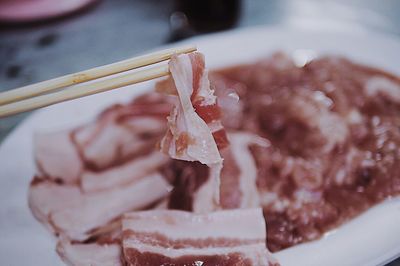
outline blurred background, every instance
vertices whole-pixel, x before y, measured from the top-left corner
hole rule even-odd
[[[139,54],[164,44],[173,42],[196,35],[257,25],[330,27],[339,28],[363,27],[370,30],[400,36],[400,1],[396,0],[232,0],[204,0],[200,1],[178,0],[0,0],[0,91],[6,90],[100,65],[106,64]],[[0,142],[27,114],[23,114],[0,120]],[[400,259],[387,265],[400,266]]]
[[[195,35],[216,31],[260,25],[306,26],[329,27],[364,27],[400,36],[400,0],[335,0],[330,1],[318,0],[206,0],[200,1],[176,0],[0,0],[0,91],[10,89],[96,66],[109,63],[139,54],[163,44],[172,42]],[[0,141],[24,118],[28,114],[22,114],[9,118],[0,120]]]

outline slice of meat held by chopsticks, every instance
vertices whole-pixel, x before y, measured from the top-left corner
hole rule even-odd
[[[208,72],[205,68],[204,57],[202,54],[196,52],[186,55],[177,55],[172,57],[169,63],[170,69],[175,87],[177,96],[173,96],[175,101],[175,106],[168,118],[168,129],[166,134],[160,144],[160,149],[165,153],[175,159],[189,161],[197,161],[210,167],[210,172],[209,177],[197,193],[202,200],[201,204],[196,205],[193,210],[196,212],[208,212],[217,209],[219,202],[219,178],[222,167],[222,158],[218,148],[222,148],[228,145],[228,142],[225,131],[221,123],[221,111],[217,104],[216,97],[210,87],[208,76]],[[165,93],[175,93],[170,90]],[[170,86],[165,86],[165,88],[170,88]]]
[[[160,210],[127,213],[123,219],[123,253],[126,264],[130,266],[155,265],[263,265],[275,265],[276,261],[271,256],[265,247],[266,230],[265,223],[261,209],[220,211],[207,214],[198,214],[182,211]]]
[[[201,53],[195,52],[195,53],[173,56],[169,64],[177,95],[174,97],[175,103],[175,107],[168,118],[168,129],[167,133],[161,142],[161,150],[170,155],[172,158],[189,161],[197,161],[209,165],[218,163],[222,160],[217,147],[222,148],[228,146],[228,141],[223,127],[220,121],[221,117],[221,111],[217,104],[217,100],[208,80],[208,72],[205,68],[204,61],[204,57]]]

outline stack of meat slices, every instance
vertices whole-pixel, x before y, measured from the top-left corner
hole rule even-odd
[[[35,140],[35,153],[38,172],[31,184],[29,195],[29,203],[35,217],[49,228],[58,238],[57,251],[63,260],[70,265],[278,265],[266,248],[266,226],[259,202],[256,184],[256,166],[249,149],[251,145],[266,147],[270,144],[264,139],[245,133],[231,133],[227,135],[221,123],[222,114],[208,80],[208,74],[204,67],[204,57],[198,53],[173,57],[170,66],[173,79],[162,91],[174,95],[168,97],[153,93],[147,94],[126,105],[113,106],[103,112],[96,121],[69,131],[36,135]],[[226,104],[232,99],[224,99]],[[154,149],[158,145],[160,151]]]
[[[171,185],[157,169],[168,163],[169,158],[153,148],[166,130],[165,119],[172,106],[157,94],[148,94],[127,105],[115,105],[101,113],[95,122],[67,131],[39,134],[34,139],[37,173],[31,184],[29,192],[29,204],[34,216],[59,238],[58,251],[70,265],[107,265],[106,261],[110,261],[109,265],[114,265],[108,255],[120,249],[121,216],[126,212],[147,209],[166,197],[171,189]],[[90,254],[100,254],[87,260],[83,257],[86,251]]]

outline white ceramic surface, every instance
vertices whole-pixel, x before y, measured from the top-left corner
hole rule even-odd
[[[31,265],[51,266],[62,265],[55,252],[55,241],[45,229],[33,218],[27,205],[27,193],[28,185],[34,173],[34,164],[32,154],[32,137],[35,132],[65,128],[82,123],[91,119],[104,107],[117,101],[127,101],[134,95],[149,89],[152,82],[143,84],[64,103],[37,111],[16,128],[0,146],[0,265],[12,266]],[[291,55],[328,54],[337,54],[346,56],[356,61],[379,67],[400,75],[400,41],[394,37],[368,32],[363,30],[292,28],[270,28],[260,27],[215,34],[191,39],[185,43],[196,43],[201,52],[205,53],[208,67],[213,68],[241,62],[248,62],[266,56],[277,50],[283,50]],[[308,266],[381,265],[400,254],[400,198],[382,203],[317,241],[301,245],[276,253],[283,266],[300,265]]]

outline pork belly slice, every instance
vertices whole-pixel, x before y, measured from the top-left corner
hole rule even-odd
[[[149,93],[139,97],[130,103],[125,105],[117,104],[110,107],[101,113],[94,122],[85,125],[74,130],[72,137],[79,151],[82,158],[86,164],[85,166],[93,170],[100,170],[123,163],[139,155],[147,154],[153,150],[155,145],[161,138],[166,129],[165,119],[172,105],[163,97],[155,93]]]
[[[82,170],[83,166],[78,153],[71,140],[70,131],[59,131],[61,132],[47,133],[39,133],[34,135],[34,155],[38,171],[38,175],[44,177],[54,180],[58,180],[67,183],[76,183]]]
[[[225,131],[220,121],[221,117],[221,112],[217,104],[213,90],[210,89],[210,84],[208,78],[208,73],[205,67],[203,54],[198,53],[191,53],[172,57],[169,64],[170,69],[177,92],[178,96],[173,96],[175,101],[175,106],[168,118],[168,130],[161,142],[161,150],[171,156],[172,158],[189,161],[198,161],[204,164],[210,165],[220,163],[222,160],[217,145],[226,146],[227,142]]]
[[[169,64],[170,69],[177,94],[177,96],[173,96],[175,101],[175,106],[168,118],[168,129],[160,144],[160,149],[171,157],[175,159],[194,162],[197,161],[210,167],[210,175],[206,182],[197,192],[201,200],[194,209],[200,212],[208,212],[217,209],[219,205],[219,182],[220,172],[222,168],[222,160],[219,150],[227,146],[228,142],[225,130],[221,123],[221,111],[217,104],[217,100],[213,90],[211,90],[208,78],[208,72],[205,68],[204,57],[201,53],[192,53],[172,57]]]
[[[225,248],[223,247],[198,249],[194,248],[178,249],[171,249],[166,252],[166,248],[149,248],[152,246],[141,244],[136,244],[134,248],[124,248],[124,258],[127,262],[126,265],[133,266],[150,266],[157,265],[180,266],[195,266],[199,265],[222,266],[251,266],[255,265],[266,266],[278,266],[279,264],[266,252],[265,244],[259,243],[261,244],[255,244]]]
[[[198,213],[203,213],[212,211],[212,202],[209,201],[215,188],[219,189],[220,193],[220,208],[224,209],[247,208],[260,207],[259,196],[256,182],[257,176],[257,167],[249,147],[253,145],[264,147],[269,145],[269,142],[265,139],[252,134],[239,132],[229,133],[230,146],[221,151],[224,162],[220,176],[221,184],[212,183],[217,179],[212,176],[219,172],[213,172],[211,168],[197,162],[191,162],[172,160],[162,168],[162,172],[165,177],[170,180],[174,187],[169,198],[168,207],[172,209],[191,211]]]
[[[133,116],[120,121],[113,117],[109,118],[110,115],[104,118],[74,130],[73,139],[81,154],[82,158],[86,164],[86,167],[97,171],[115,165],[123,163],[130,159],[147,154],[154,150],[155,145],[165,130],[165,124],[164,119],[156,117],[139,117]]]
[[[33,183],[30,188],[29,200],[29,204],[35,216],[46,224],[50,225],[54,232],[74,240],[83,241],[90,237],[92,231],[117,218],[127,211],[142,209],[159,200],[166,196],[170,189],[170,185],[160,174],[156,173],[145,177],[137,181],[122,187],[118,187],[99,192],[91,193],[84,193],[74,186],[61,186],[55,183],[45,181],[37,183]]]
[[[81,181],[81,186],[84,192],[88,192],[104,190],[114,187],[128,184],[136,181],[144,176],[149,174],[153,172],[164,164],[168,161],[168,157],[161,153],[156,151],[149,154],[130,161],[122,165],[118,166],[99,172],[90,171],[86,171],[82,174]]]
[[[229,138],[230,144],[229,148],[222,151],[222,155],[224,159],[224,166],[221,173],[220,200],[222,209],[245,208],[249,208],[260,207],[259,196],[256,182],[257,176],[257,167],[252,154],[249,149],[250,144],[264,147],[269,145],[268,141],[256,135],[248,133],[237,132],[235,133],[229,133]]]
[[[206,214],[195,214],[183,211],[161,210],[134,212],[125,214],[122,221],[123,237],[123,253],[127,265],[248,265],[268,265],[276,262],[270,255],[265,247],[266,231],[265,223],[261,209],[247,209],[245,210],[236,210],[222,211]]]
[[[245,94],[247,88],[245,84],[240,82],[229,79],[220,74],[216,73],[209,73],[209,78],[211,86],[214,90],[215,94],[217,98],[217,103],[220,108],[221,118],[222,123],[225,128],[235,129],[239,129],[243,121],[243,113],[244,105],[242,101],[239,101],[241,95]],[[169,77],[156,83],[155,90],[162,93],[170,95],[177,95],[177,90],[174,83],[173,79]],[[220,149],[223,148],[218,144],[222,144],[221,143],[216,142]]]
[[[205,183],[202,184],[197,191],[196,190],[193,196],[193,211],[197,213],[207,213],[211,212],[220,208],[220,176],[222,167],[222,163],[220,164],[216,164],[211,166],[209,170],[209,175]]]
[[[31,210],[36,219],[47,227],[51,231],[55,233],[56,232],[53,226],[50,224],[49,217],[52,212],[58,210],[66,209],[70,207],[79,205],[80,198],[83,196],[78,186],[72,185],[62,185],[35,177],[31,183],[28,194],[28,203]]]
[[[61,258],[67,265],[74,266],[123,266],[121,246],[119,242],[111,243],[91,243],[87,244],[81,243],[71,243],[66,240],[62,240],[57,243],[56,251]]]

